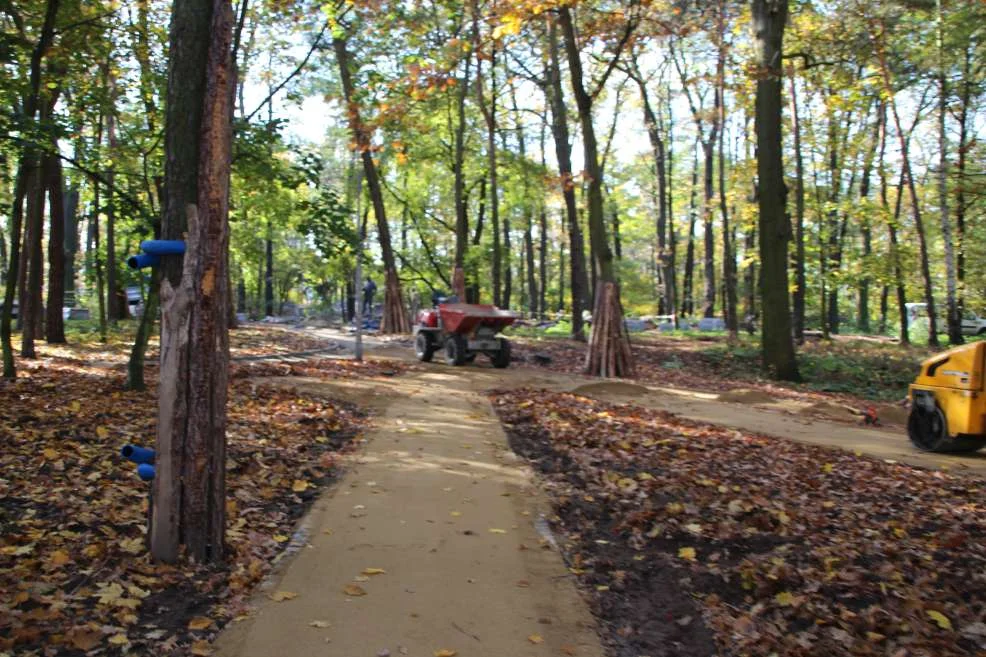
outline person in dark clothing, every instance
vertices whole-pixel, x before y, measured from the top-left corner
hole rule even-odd
[[[373,300],[377,287],[375,283],[372,279],[368,278],[363,287],[363,303],[362,312],[365,316],[372,312]]]

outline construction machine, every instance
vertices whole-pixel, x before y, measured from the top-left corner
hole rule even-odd
[[[908,420],[908,434],[911,441],[918,449],[931,452],[971,452],[986,447],[986,356],[986,342],[978,341],[935,355],[922,363],[920,373],[909,389],[911,411]]]

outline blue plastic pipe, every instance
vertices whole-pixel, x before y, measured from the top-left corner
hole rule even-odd
[[[131,256],[127,259],[128,266],[133,269],[139,269],[158,266],[160,263],[160,256],[152,254],[139,254]]]
[[[181,240],[148,240],[141,242],[140,246],[141,250],[148,254],[159,256],[174,255],[181,255],[185,253],[186,247],[185,242]]]
[[[155,459],[155,450],[134,445],[125,445],[121,450],[121,455],[126,458],[137,464],[153,464]]]
[[[150,481],[154,479],[155,475],[155,466],[147,463],[142,463],[138,465],[137,472],[140,479],[144,481]]]

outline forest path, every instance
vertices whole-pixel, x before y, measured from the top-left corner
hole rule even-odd
[[[378,413],[363,449],[351,457],[342,480],[318,501],[294,539],[301,547],[255,600],[256,612],[240,623],[231,624],[215,643],[221,657],[372,657],[376,655],[431,657],[437,654],[494,657],[569,655],[601,657],[603,653],[592,618],[558,552],[549,548],[540,514],[549,512],[530,469],[511,453],[501,426],[482,391],[514,380],[519,370],[509,374],[487,367],[453,368],[437,365],[383,382],[351,380],[325,381],[295,377],[263,380],[368,405]],[[280,591],[297,595],[280,603],[269,598]]]

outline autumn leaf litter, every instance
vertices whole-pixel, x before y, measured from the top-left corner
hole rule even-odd
[[[551,497],[556,515],[551,521],[567,563],[599,619],[612,654],[624,657],[677,655],[798,656],[869,655],[945,657],[982,654],[986,647],[986,519],[981,480],[860,457],[852,453],[760,436],[683,420],[671,414],[627,405],[613,405],[575,395],[525,389],[490,393],[514,450],[532,461]]]
[[[298,374],[337,378],[391,376],[400,372],[400,365],[314,359],[301,362],[251,362],[232,365],[229,407],[227,566],[167,565],[151,563],[144,548],[148,485],[137,478],[134,466],[118,455],[123,444],[153,445],[156,416],[155,381],[149,380],[148,393],[123,392],[120,369],[91,366],[87,358],[64,357],[61,352],[24,371],[15,382],[0,384],[0,654],[79,655],[95,650],[100,654],[208,655],[209,641],[226,622],[247,612],[248,597],[287,546],[297,520],[338,473],[336,454],[347,448],[367,425],[367,415],[353,405],[265,384],[256,377]],[[263,352],[258,340],[245,351]]]

